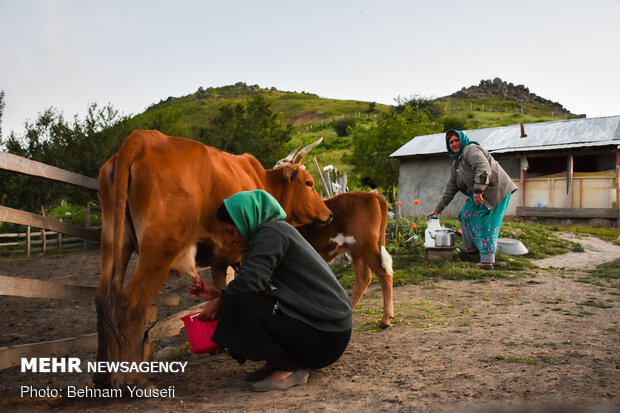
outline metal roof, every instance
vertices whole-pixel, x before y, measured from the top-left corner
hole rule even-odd
[[[620,116],[610,116],[612,117],[584,118],[537,123],[524,124],[525,138],[521,138],[521,129],[519,124],[510,126],[462,131],[472,140],[479,142],[483,147],[491,152],[500,153],[552,150],[580,147],[612,145],[620,145]],[[445,133],[417,136],[389,156],[393,157],[420,156],[446,153]]]

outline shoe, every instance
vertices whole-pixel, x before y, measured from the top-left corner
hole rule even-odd
[[[269,376],[275,371],[273,367],[272,368],[269,364],[265,364],[265,365],[261,367],[256,370],[249,373],[245,376],[245,380],[248,381],[254,382],[265,379]]]
[[[255,383],[250,386],[250,390],[257,392],[265,392],[273,390],[283,390],[297,385],[306,383],[309,376],[309,371],[306,369],[301,369],[294,372],[286,378],[282,380],[277,381],[273,380],[269,377],[265,378],[265,379]]]
[[[485,263],[481,262],[477,264],[478,268],[485,270],[493,270],[494,268],[494,267],[493,263]]]

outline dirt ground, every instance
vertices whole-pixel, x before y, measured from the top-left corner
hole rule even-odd
[[[248,391],[244,376],[260,365],[251,362],[240,366],[224,353],[199,355],[183,352],[175,359],[189,362],[185,373],[149,375],[157,389],[174,389],[174,398],[33,398],[20,396],[21,385],[38,389],[88,386],[92,377],[85,373],[20,373],[18,366],[0,372],[0,395],[3,410],[120,411],[276,411],[372,412],[381,411],[471,412],[605,412],[620,411],[620,291],[617,282],[589,278],[585,270],[620,256],[620,247],[594,238],[575,239],[582,243],[586,252],[567,254],[538,261],[540,269],[532,270],[527,276],[483,282],[461,281],[428,281],[420,285],[395,287],[396,318],[392,327],[384,331],[372,329],[381,318],[380,289],[373,285],[354,314],[355,329],[348,349],[338,362],[328,368],[311,372],[308,384],[277,393],[255,393]],[[0,347],[74,336],[95,332],[95,312],[93,303],[4,297],[0,298]],[[0,261],[0,274],[42,279],[85,285],[97,285],[99,275],[97,251],[39,258]],[[181,294],[181,305],[174,307],[159,306],[159,317],[165,317],[200,301],[187,293],[191,280],[171,276],[161,292]],[[159,347],[178,347],[186,341],[183,333],[177,337],[157,343]],[[81,358],[83,362],[94,360],[94,353],[67,355]]]

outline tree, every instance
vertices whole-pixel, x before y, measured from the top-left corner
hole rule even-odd
[[[451,129],[456,130],[463,130],[467,129],[465,120],[454,116],[450,116],[443,118],[443,130],[444,132]]]
[[[262,94],[258,94],[248,100],[245,104],[225,105],[221,107],[218,114],[213,120],[208,128],[200,133],[198,138],[204,143],[218,148],[224,151],[235,154],[249,153],[256,157],[265,168],[271,168],[281,157],[281,149],[284,143],[288,142],[290,138],[292,127],[287,125],[283,125],[279,118],[279,114],[272,112],[270,104]]]
[[[406,107],[410,107],[414,111],[421,111],[427,114],[430,120],[435,121],[443,115],[443,108],[438,103],[431,99],[419,96],[414,94],[407,98],[399,96],[395,99],[397,105],[392,107],[393,111],[398,114],[402,114]]]
[[[351,129],[351,133],[353,144],[353,151],[347,160],[354,165],[355,170],[360,176],[362,180],[369,180],[384,190],[389,190],[392,195],[398,180],[399,163],[396,159],[390,158],[391,154],[404,144],[416,136],[437,132],[438,127],[430,121],[425,112],[413,110],[407,106],[401,114],[391,113],[384,113],[377,123],[376,127],[370,128],[363,126],[357,126]]]
[[[349,128],[355,126],[356,122],[355,118],[351,117],[345,117],[341,119],[332,122],[332,126],[336,133],[338,137],[344,137],[349,136]]]
[[[24,136],[18,136],[13,133],[5,140],[1,142],[8,152],[29,159],[95,178],[102,164],[115,152],[127,133],[121,126],[126,118],[122,116],[110,105],[100,108],[95,104],[91,104],[84,122],[75,116],[72,124],[66,121],[61,113],[52,107],[44,110],[34,122],[26,120]],[[39,212],[41,206],[49,207],[63,199],[75,203],[83,204],[97,197],[93,191],[79,188],[68,184],[54,183],[48,180],[0,170],[0,194],[6,198],[6,205],[19,209]]]

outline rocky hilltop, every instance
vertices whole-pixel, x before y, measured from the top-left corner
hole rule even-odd
[[[560,103],[545,99],[531,92],[528,88],[523,85],[516,85],[506,82],[499,78],[491,80],[481,80],[479,84],[464,88],[453,94],[440,99],[442,100],[457,99],[479,99],[493,97],[505,100],[509,100],[521,103],[526,103],[538,105],[548,108],[555,112],[573,116],[576,116],[563,107]]]

